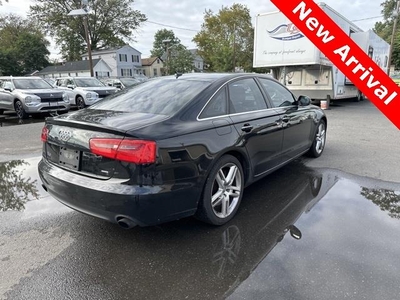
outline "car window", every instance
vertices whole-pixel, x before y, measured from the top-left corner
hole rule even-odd
[[[231,82],[228,86],[229,90],[229,107],[230,113],[237,113],[253,111],[265,109],[267,108],[267,106],[263,96],[256,82],[251,78]]]
[[[110,110],[115,111],[135,112],[167,115],[169,116],[174,114],[209,85],[211,82],[196,80],[181,80],[173,78],[174,79],[158,79],[150,80],[105,98],[105,99],[89,107],[88,109]]]
[[[271,100],[274,107],[280,107],[289,106],[293,105],[296,100],[295,99],[292,93],[283,86],[280,84],[272,80],[264,79],[261,78],[259,79],[265,91],[269,96]]]
[[[225,115],[227,115],[228,111],[227,110],[227,103],[226,90],[227,89],[223,88],[215,95],[207,105],[203,111],[200,116],[200,118],[207,118]]]

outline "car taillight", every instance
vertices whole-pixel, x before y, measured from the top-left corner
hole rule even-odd
[[[48,138],[49,130],[46,126],[44,126],[41,133],[41,141],[43,142],[47,142]]]
[[[90,151],[95,154],[114,159],[133,163],[138,164],[145,164],[154,163],[156,160],[156,143],[153,141],[141,140],[119,139],[92,138],[89,143],[90,147]]]

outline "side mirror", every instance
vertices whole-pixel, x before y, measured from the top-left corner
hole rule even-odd
[[[12,92],[12,89],[9,87],[5,87],[4,90],[10,92]]]
[[[76,88],[74,86],[74,85],[69,84],[68,86],[67,84],[67,88],[72,89]]]
[[[310,98],[307,96],[302,95],[298,98],[297,102],[299,106],[307,106],[311,104],[311,98]]]

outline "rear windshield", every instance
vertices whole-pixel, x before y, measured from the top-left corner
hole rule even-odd
[[[154,79],[124,90],[117,94],[110,96],[88,108],[94,109],[120,111],[131,112],[149,113],[153,114],[172,115],[180,109],[210,84],[210,82],[193,80],[184,80],[164,78],[160,79]]]
[[[53,87],[43,79],[35,79],[30,78],[26,79],[14,79],[13,82],[16,89],[52,89]]]

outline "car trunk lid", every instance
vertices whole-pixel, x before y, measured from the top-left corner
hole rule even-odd
[[[64,169],[99,179],[122,178],[129,178],[129,172],[135,171],[136,165],[132,163],[121,162],[115,159],[96,154],[91,151],[90,140],[99,139],[122,140],[127,137],[126,131],[129,130],[129,139],[135,138],[134,134],[134,130],[164,120],[167,116],[139,113],[131,113],[85,109],[70,115],[64,115],[54,118],[50,118],[46,121],[47,139],[43,148],[43,156],[49,161]]]

